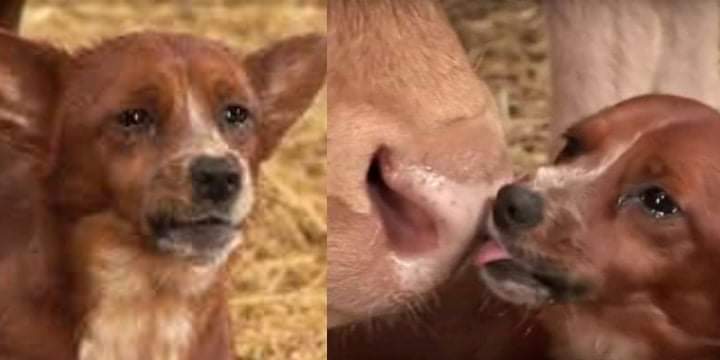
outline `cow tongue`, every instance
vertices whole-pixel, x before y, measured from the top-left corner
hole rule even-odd
[[[511,259],[510,255],[507,251],[498,241],[492,239],[483,243],[476,253],[473,261],[476,266],[483,266],[495,261]]]

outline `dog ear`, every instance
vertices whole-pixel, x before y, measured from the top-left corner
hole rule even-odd
[[[17,32],[22,15],[25,0],[3,0],[0,4],[0,28],[5,29],[12,31]]]
[[[0,31],[0,101],[0,140],[9,142],[12,146],[23,148],[32,152],[39,151],[49,156],[56,133],[59,131],[59,126],[53,122],[54,111],[60,92],[60,75],[62,64],[70,58],[68,54],[50,46],[20,38],[9,32]]]
[[[326,37],[315,34],[310,34],[286,39],[249,55],[244,62],[253,85],[259,95],[261,110],[261,116],[259,124],[259,131],[262,147],[262,157],[265,158],[270,155],[288,129],[307,109],[325,81],[326,69]]]

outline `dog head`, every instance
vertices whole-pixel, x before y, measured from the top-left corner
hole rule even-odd
[[[693,100],[669,96],[651,95],[629,100],[582,121],[567,132],[565,146],[553,165],[540,168],[535,175],[503,188],[498,192],[488,226],[493,239],[483,245],[476,257],[483,281],[500,297],[515,303],[531,306],[571,302],[577,311],[579,305],[625,304],[621,308],[628,309],[641,303],[652,312],[652,319],[662,318],[667,327],[684,329],[693,334],[708,333],[708,329],[700,330],[699,325],[709,323],[697,317],[712,316],[719,292],[707,283],[719,269],[716,259],[720,247],[718,226],[712,215],[717,213],[719,200],[717,167],[720,155],[715,149],[720,131],[720,113]]]
[[[244,57],[237,55],[219,43],[184,35],[137,33],[113,39],[71,55],[52,72],[59,74],[61,86],[52,97],[54,103],[51,153],[55,155],[50,176],[58,207],[65,218],[76,219],[95,213],[110,211],[118,218],[131,224],[144,249],[201,264],[221,261],[237,242],[236,232],[253,204],[253,182],[260,163],[268,157],[285,132],[307,108],[324,81],[325,67],[325,39],[314,35],[291,38]]]

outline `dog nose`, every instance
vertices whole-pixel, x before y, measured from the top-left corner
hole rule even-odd
[[[511,184],[502,187],[498,192],[493,210],[493,219],[500,230],[510,231],[531,228],[540,223],[543,217],[543,200],[540,195],[522,186]]]
[[[214,203],[221,203],[229,201],[236,196],[240,188],[240,174],[237,166],[226,158],[203,156],[195,159],[190,166],[190,173],[193,190],[197,199],[204,200],[208,200]]]

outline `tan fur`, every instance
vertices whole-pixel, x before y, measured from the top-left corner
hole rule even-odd
[[[509,175],[509,165],[495,103],[487,87],[477,79],[456,36],[440,6],[433,0],[341,0],[329,2],[328,95],[328,220],[329,224],[328,255],[328,322],[331,327],[381,314],[397,312],[423,297],[434,287],[451,275],[462,261],[488,197]],[[412,203],[411,208],[425,215],[425,221],[407,226],[421,234],[417,236],[395,234],[403,225],[394,225],[379,209],[385,197],[369,195],[368,171],[374,161],[380,165],[383,181],[396,194]]]

